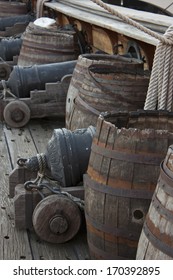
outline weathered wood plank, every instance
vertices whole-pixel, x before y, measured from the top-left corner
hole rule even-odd
[[[131,9],[125,7],[114,5],[108,4],[106,3],[108,6],[121,13],[139,22],[155,24],[155,25],[168,27],[168,26],[172,25],[172,18],[171,16],[161,15],[139,10]],[[56,5],[61,7],[60,3],[61,4],[62,4],[75,7],[81,10],[85,10],[85,11],[89,10],[100,15],[116,19],[117,20],[114,16],[110,14],[105,10],[91,1],[89,0],[57,0],[55,1],[59,4]],[[54,3],[48,2],[43,5],[48,6]]]
[[[27,127],[18,129],[13,129],[8,127],[4,125],[4,132],[6,137],[7,145],[9,150],[12,166],[12,168],[16,166],[16,163],[19,158],[27,158],[35,154],[36,152],[36,147],[32,140],[30,132]]]
[[[53,244],[45,242],[39,239],[35,234],[31,234],[30,236],[30,240],[34,257],[34,259],[57,260],[75,260],[82,259],[80,260],[90,259],[89,255],[88,248],[86,245],[86,233],[81,231],[75,237],[75,238],[66,243],[62,244]]]
[[[8,177],[11,170],[11,164],[10,164],[8,151],[6,145],[6,141],[3,132],[3,126],[0,122],[0,155],[1,163],[0,171],[1,169],[0,182],[0,239],[0,260],[11,260],[28,259],[32,259],[32,256],[28,239],[27,231],[18,231],[14,226],[14,215],[13,202],[8,196]]]
[[[30,122],[28,126],[30,132],[32,136],[33,142],[34,142],[36,147],[37,147],[37,152],[42,153],[44,153],[46,149],[47,144],[50,139],[51,138],[53,133],[53,129],[65,127],[65,125],[64,120],[47,118],[48,119],[40,120],[32,120],[31,124],[30,126]]]
[[[70,1],[62,0],[56,0],[57,3],[53,2],[49,2],[44,4],[45,6],[62,13],[66,15],[91,24],[105,28],[132,38],[138,40],[148,43],[155,46],[158,44],[158,40],[151,36],[130,25],[125,23],[119,19],[114,16],[110,14],[102,8],[98,6],[94,3],[88,0],[83,1],[79,0]],[[112,5],[108,5],[125,15],[142,24],[150,29],[157,31],[160,33],[164,33],[169,26],[172,25],[172,18],[168,16],[161,15],[157,15],[152,13],[133,10],[134,9],[128,9],[123,7],[119,7]]]

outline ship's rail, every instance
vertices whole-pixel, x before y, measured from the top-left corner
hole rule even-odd
[[[45,2],[44,6],[54,10],[67,16],[72,17],[85,22],[104,28],[111,30],[118,33],[143,42],[156,46],[158,42],[158,40],[131,26],[130,26],[114,16],[110,14],[102,8],[98,6],[94,3],[89,0],[56,0],[56,2]],[[172,17],[150,13],[132,9],[130,9],[113,5],[107,4],[109,6],[113,8],[132,19],[142,24],[146,27],[161,34],[165,33],[166,29],[173,23]]]

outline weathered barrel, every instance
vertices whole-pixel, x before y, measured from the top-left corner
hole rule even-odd
[[[28,2],[24,3],[17,1],[0,1],[0,18],[5,17],[12,17],[18,15],[23,15],[28,13],[29,9]]]
[[[173,230],[172,232],[173,224],[173,144],[169,148],[166,156],[160,167],[160,174],[155,191],[153,195],[149,210],[145,220],[138,244],[136,259],[155,260],[173,260]]]
[[[144,108],[143,107],[148,86],[149,78],[142,69],[143,64],[138,60],[125,58],[120,56],[99,55],[84,55],[79,57],[73,75],[67,94],[66,107],[66,125],[68,128],[73,130],[82,127],[86,127],[90,124],[95,125],[98,117],[101,112],[108,111],[130,111]]]
[[[153,128],[156,130],[167,130],[171,132],[173,132],[173,112],[169,112],[165,110],[139,110],[130,112],[129,111],[127,124],[128,128],[131,127],[135,128],[136,127],[139,129],[149,128]]]
[[[67,31],[58,29],[56,30],[52,29],[48,29],[43,27],[38,26],[31,22],[27,27],[23,34],[22,39],[23,40],[18,60],[18,66],[30,66],[36,64],[43,64],[59,62],[73,60],[78,58],[79,52],[79,48],[76,40],[75,31]]]
[[[54,83],[59,81],[66,75],[72,75],[74,68],[76,64],[76,60],[72,60],[74,61],[61,62],[57,63],[53,63],[42,65],[33,65],[32,67],[28,67],[14,66],[12,71],[7,81],[0,81],[0,89],[3,89],[5,83],[5,88],[7,87],[15,96],[21,98],[25,98],[30,96],[30,91],[34,90],[35,89],[41,90],[45,89],[45,84],[48,83],[54,82]]]
[[[173,139],[173,134],[167,130],[162,130],[160,124],[160,130],[154,129],[154,124],[150,123],[151,128],[147,128],[143,121],[143,129],[137,129],[137,123],[127,124],[127,128],[116,128],[116,122],[108,122],[105,113],[104,117],[100,115],[97,122],[96,131],[92,144],[90,157],[87,172],[84,176],[85,198],[85,213],[87,229],[87,238],[92,259],[135,259],[138,242],[142,228],[156,185],[159,173],[159,167],[166,154],[167,150]],[[158,113],[157,119],[162,119]]]

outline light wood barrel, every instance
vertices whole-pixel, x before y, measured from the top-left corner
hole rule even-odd
[[[173,258],[173,221],[173,146],[171,145],[168,150],[167,154],[164,161],[161,165],[160,170],[160,174],[154,194],[151,203],[148,213],[145,220],[139,241],[138,246],[137,252],[136,259],[155,260],[172,260]]]
[[[87,229],[87,238],[92,259],[135,259],[137,247],[140,235],[151,201],[152,196],[155,190],[160,169],[160,164],[164,158],[168,148],[173,139],[173,134],[167,130],[161,130],[161,124],[159,130],[152,128],[145,128],[145,122],[143,122],[143,129],[138,129],[136,124],[131,128],[133,122],[129,124],[130,128],[117,128],[114,122],[108,122],[106,116],[100,115],[97,122],[96,133],[93,140],[87,173],[84,177],[85,195],[85,213]]]

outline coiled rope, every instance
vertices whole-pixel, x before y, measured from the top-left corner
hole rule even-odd
[[[135,27],[160,41],[156,48],[150,80],[146,98],[144,108],[144,110],[165,110],[172,111],[173,95],[172,97],[173,85],[173,26],[171,25],[163,36],[147,28],[126,16],[117,11],[113,8],[104,3],[100,0],[90,0],[106,10],[113,15],[119,18],[125,22]]]

